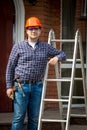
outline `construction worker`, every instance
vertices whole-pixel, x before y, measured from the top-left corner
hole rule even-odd
[[[12,123],[12,130],[22,130],[23,126],[24,119],[27,111],[28,120],[27,125],[27,130],[37,130],[38,121],[38,117],[39,113],[40,105],[42,90],[43,82],[42,84],[42,79],[43,79],[46,66],[47,62],[50,62],[48,63],[54,65],[59,61],[61,61],[66,59],[66,54],[62,51],[56,49],[47,43],[40,41],[39,39],[41,32],[42,25],[40,20],[36,17],[31,17],[27,19],[25,27],[26,29],[27,39],[16,44],[15,43],[10,54],[7,66],[6,73],[6,79],[7,95],[8,97],[14,93],[14,116]],[[19,87],[18,89],[14,92],[12,86],[13,86],[13,80],[18,77],[22,88],[25,95],[23,97],[23,94]],[[19,85],[16,82],[15,81],[15,86]],[[48,61],[49,57],[51,59]]]

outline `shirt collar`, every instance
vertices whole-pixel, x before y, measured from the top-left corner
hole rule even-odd
[[[36,43],[37,46],[40,42],[39,39]],[[26,38],[25,42],[28,43],[28,41]],[[28,44],[28,45],[29,45],[30,44]]]

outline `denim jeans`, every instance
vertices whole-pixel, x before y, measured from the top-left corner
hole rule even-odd
[[[22,84],[22,87],[25,94],[24,98],[22,94],[22,93],[19,87],[15,93],[14,100],[14,115],[12,123],[12,130],[22,130],[23,128],[24,119],[26,114],[26,110],[27,112],[28,119],[27,126],[27,130],[37,130],[38,123],[38,119],[39,113],[40,105],[42,90],[42,84],[43,86],[42,82],[38,82],[34,84]]]

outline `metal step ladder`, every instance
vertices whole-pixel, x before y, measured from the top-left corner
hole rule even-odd
[[[46,70],[45,72],[43,84],[43,88],[41,102],[39,117],[38,126],[38,130],[41,130],[42,126],[42,123],[45,122],[60,122],[61,124],[61,126],[62,130],[69,130],[70,123],[70,119],[71,115],[79,117],[79,116],[86,117],[87,119],[87,103],[86,86],[85,76],[84,63],[83,54],[82,43],[81,34],[79,30],[77,30],[75,35],[75,39],[55,39],[55,34],[53,29],[51,29],[49,33],[48,42],[48,44],[50,44],[54,47],[56,48],[56,42],[58,43],[62,42],[63,44],[67,44],[67,42],[73,43],[74,45],[73,59],[68,59],[64,62],[68,62],[72,63],[71,77],[69,78],[70,77],[63,78],[65,77],[60,77],[59,74],[59,70],[58,72],[59,68],[58,70],[59,65],[58,63],[54,66],[55,68],[55,72],[56,78],[54,79],[49,79],[48,76],[49,68],[49,64],[47,64]],[[44,110],[44,103],[47,102],[57,102],[59,103],[59,107],[60,119],[51,119],[43,118]],[[73,98],[78,99],[83,99],[85,104],[85,114],[71,114],[72,100]],[[50,99],[46,98],[46,89],[48,80],[50,82],[54,82],[54,80],[57,84],[58,98],[59,99]],[[83,85],[83,94],[84,92],[83,96],[73,96],[74,84],[75,80],[82,81]],[[69,94],[67,98],[66,96],[62,98],[61,93],[61,82],[68,82],[70,83],[69,90]],[[76,65],[79,61],[81,64],[81,70],[82,76],[81,78],[77,77],[75,77],[76,67]],[[63,113],[63,104],[64,102],[67,103],[67,107],[66,118],[64,118]],[[80,58],[78,60],[77,57],[77,53],[79,49]],[[61,63],[60,64],[61,66]]]

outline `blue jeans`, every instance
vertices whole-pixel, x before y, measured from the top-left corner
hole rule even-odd
[[[27,130],[37,130],[38,123],[38,119],[39,113],[40,105],[42,90],[42,86],[43,86],[42,82],[38,82],[34,84],[22,84],[22,87],[25,94],[25,97],[23,97],[21,90],[20,91],[19,87],[15,93],[14,102],[14,117],[12,123],[12,130],[22,130],[23,128],[24,119],[26,114],[26,110],[27,112],[28,119],[27,126]]]

